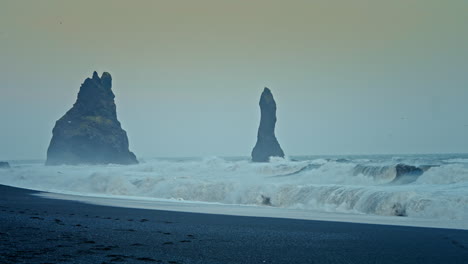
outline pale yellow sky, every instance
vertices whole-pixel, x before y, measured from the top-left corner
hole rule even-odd
[[[258,97],[265,85],[271,88],[278,102],[278,138],[287,154],[407,153],[468,152],[468,122],[466,118],[468,90],[468,1],[403,0],[389,1],[143,1],[4,1],[0,5],[0,90],[0,115],[4,125],[0,142],[0,159],[19,158],[44,158],[53,124],[73,103],[80,85],[94,70],[110,72],[113,76],[119,116],[130,137],[131,148],[140,156],[248,155],[254,144],[258,122]],[[30,130],[35,129],[36,137],[31,137]]]

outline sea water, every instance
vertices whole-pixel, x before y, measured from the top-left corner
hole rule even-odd
[[[56,193],[113,198],[147,201],[174,201],[185,204],[185,208],[206,203],[215,204],[218,211],[233,209],[232,205],[249,206],[250,215],[255,215],[255,207],[260,213],[269,210],[269,216],[274,216],[274,208],[287,209],[306,214],[338,213],[344,218],[348,215],[357,215],[373,217],[378,216],[438,221],[449,226],[451,221],[458,223],[468,223],[468,153],[444,155],[397,155],[347,156],[308,156],[283,158],[272,158],[271,163],[252,163],[247,157],[229,158],[212,157],[204,158],[164,158],[142,159],[140,164],[127,166],[115,165],[77,166],[44,166],[42,161],[11,161],[12,169],[0,170],[0,184]]]

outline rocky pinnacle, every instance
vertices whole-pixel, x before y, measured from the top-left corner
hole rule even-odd
[[[276,138],[275,133],[275,127],[277,119],[276,116],[276,103],[271,92],[269,88],[265,88],[261,96],[259,105],[261,110],[261,117],[259,129],[258,128],[257,142],[252,152],[252,162],[268,162],[271,157],[284,157],[284,153],[279,144]]]
[[[110,73],[104,72],[100,78],[96,72],[94,72],[92,78],[87,78],[81,86],[76,102],[70,110],[61,118],[57,121],[53,130],[53,135],[47,153],[46,165],[54,165],[67,164],[71,165],[82,164],[133,164],[138,163],[134,154],[129,151],[129,145],[127,135],[117,118],[115,101],[114,100],[115,95],[112,91],[112,79]]]

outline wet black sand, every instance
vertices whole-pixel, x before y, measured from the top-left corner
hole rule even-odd
[[[282,219],[215,215],[121,208],[91,205],[77,202],[49,199],[33,196],[34,191],[8,187],[0,185],[0,263],[186,263],[468,263],[468,231],[456,230],[313,221]]]

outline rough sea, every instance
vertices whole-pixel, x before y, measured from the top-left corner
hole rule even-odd
[[[197,158],[165,158],[141,159],[140,164],[128,166],[114,165],[82,166],[44,166],[44,161],[10,161],[11,169],[0,170],[0,184],[56,193],[104,197],[127,197],[134,200],[162,199],[184,203],[214,203],[218,205],[244,205],[256,208],[264,207],[292,209],[306,214],[323,213],[334,213],[354,215],[385,216],[413,219],[429,219],[448,223],[452,221],[468,223],[468,154],[446,154],[442,155],[380,155],[358,156],[310,156],[290,157],[286,159],[273,158],[270,163],[251,163],[248,157],[226,158],[217,157]]]

